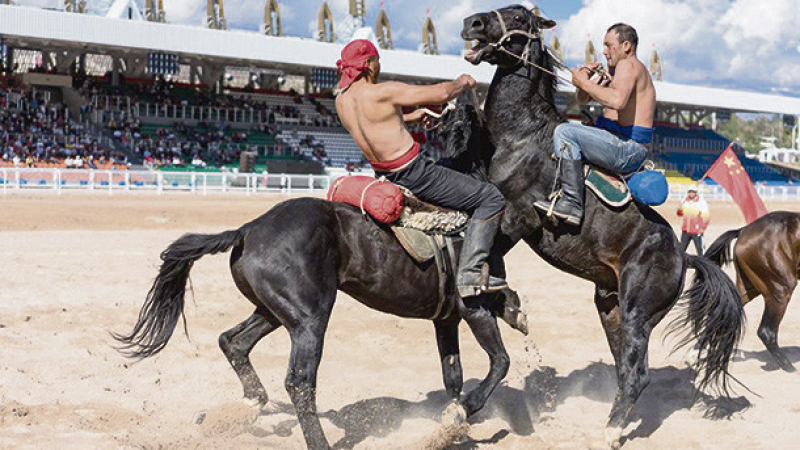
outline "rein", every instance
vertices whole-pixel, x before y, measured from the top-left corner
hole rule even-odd
[[[425,107],[420,108],[425,114],[434,118],[439,119],[439,122],[429,127],[424,125],[423,128],[427,131],[431,131],[440,127],[444,122],[443,118],[456,108],[456,100],[451,100],[443,110],[441,113],[437,113]],[[483,119],[481,113],[480,103],[475,89],[470,89],[470,92],[477,117],[478,125],[482,127],[483,125]]]
[[[437,113],[427,108],[423,107],[419,108],[421,110],[427,115],[440,120],[439,122],[431,126],[427,126],[423,123],[422,127],[427,131],[431,131],[436,129],[440,127],[443,122],[441,119],[445,116],[456,107],[455,101],[450,101],[441,113]]]

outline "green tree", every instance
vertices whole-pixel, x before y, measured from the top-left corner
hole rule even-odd
[[[748,153],[756,153],[763,148],[761,144],[764,137],[776,137],[775,144],[778,147],[791,148],[791,127],[783,127],[783,119],[781,115],[775,114],[766,114],[753,116],[750,114],[732,114],[730,122],[719,122],[717,132],[725,137],[736,141],[745,148]]]

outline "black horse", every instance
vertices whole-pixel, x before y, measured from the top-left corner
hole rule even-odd
[[[249,318],[220,336],[219,345],[243,384],[245,398],[266,404],[268,396],[249,359],[249,353],[258,341],[281,326],[287,327],[291,340],[291,353],[285,386],[295,407],[308,448],[313,450],[328,449],[329,445],[322,431],[316,409],[317,370],[321,359],[325,332],[338,289],[376,310],[403,317],[431,319],[434,325],[446,391],[454,401],[447,414],[460,421],[481,409],[489,396],[508,371],[509,358],[503,345],[495,317],[505,303],[518,303],[518,297],[510,290],[457,302],[455,312],[446,317],[436,316],[439,305],[439,275],[435,264],[418,264],[407,254],[387,227],[363,216],[359,209],[349,205],[310,198],[301,198],[280,203],[260,217],[238,229],[214,235],[187,234],[173,242],[161,255],[163,262],[131,334],[114,336],[123,343],[123,351],[136,359],[153,356],[165,347],[183,313],[186,285],[193,263],[204,255],[232,250],[230,265],[235,284],[256,308]],[[462,101],[448,117],[443,129],[445,145],[469,147],[469,151],[447,150],[459,156],[448,161],[453,167],[476,168],[473,162],[480,152],[477,113],[471,104]],[[481,346],[490,356],[490,371],[478,387],[461,397],[463,378],[459,355],[458,325],[464,318]]]
[[[745,305],[760,295],[764,297],[765,307],[757,333],[760,339],[782,369],[791,372],[796,370],[790,360],[778,344],[779,327],[800,275],[800,214],[787,211],[777,211],[768,214],[742,228],[728,231],[722,235],[709,247],[704,256],[721,266],[733,262],[736,272],[736,282],[742,304]],[[735,238],[737,241],[731,255],[730,244]]]
[[[564,119],[553,104],[557,80],[553,73],[556,64],[542,42],[541,30],[553,27],[555,22],[537,16],[523,6],[512,6],[498,10],[472,15],[464,20],[462,38],[476,43],[465,57],[473,64],[485,62],[498,66],[485,103],[485,125],[494,151],[488,167],[488,177],[507,198],[507,207],[496,249],[501,255],[522,239],[542,258],[557,268],[596,283],[595,303],[615,361],[618,377],[618,389],[606,428],[606,440],[613,449],[621,445],[621,435],[629,412],[649,381],[647,353],[651,332],[676,302],[681,294],[687,266],[696,269],[694,283],[687,293],[687,309],[676,325],[688,325],[698,340],[698,367],[701,371],[700,388],[717,387],[727,395],[729,362],[742,333],[743,313],[734,285],[723,272],[709,261],[683,253],[670,225],[651,208],[635,203],[614,210],[590,195],[586,196],[584,220],[579,227],[554,224],[534,209],[534,201],[546,198],[551,191],[557,169],[553,154],[553,131]]]

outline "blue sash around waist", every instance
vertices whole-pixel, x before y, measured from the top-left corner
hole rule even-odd
[[[595,122],[595,126],[610,132],[620,137],[640,143],[650,143],[652,140],[653,132],[653,128],[637,126],[621,126],[615,121],[609,119],[603,116],[599,116]]]

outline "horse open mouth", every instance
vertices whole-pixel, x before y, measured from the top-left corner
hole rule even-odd
[[[486,41],[478,39],[473,39],[470,41],[474,43],[474,45],[464,53],[464,58],[471,63],[477,65],[480,61],[482,54],[489,48]]]

